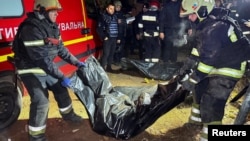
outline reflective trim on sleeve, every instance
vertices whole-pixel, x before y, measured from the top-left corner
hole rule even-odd
[[[199,56],[198,50],[196,48],[192,48],[191,54],[195,56]]]
[[[45,71],[39,68],[33,68],[29,69],[21,69],[17,70],[17,72],[19,75],[31,73],[36,74],[46,74]]]
[[[231,41],[232,42],[236,42],[238,39],[234,31],[234,28],[231,24],[228,30],[228,35]]]
[[[152,35],[151,35],[146,32],[144,32],[144,36],[148,37],[152,37]],[[159,36],[159,32],[153,32],[153,37]]]
[[[33,41],[24,41],[24,45],[28,47],[31,46],[40,46],[45,45],[44,40],[37,40]]]
[[[142,20],[147,21],[156,21],[156,16],[151,16],[143,15],[142,18]]]
[[[143,28],[143,24],[139,23],[138,26],[139,28]]]
[[[212,66],[207,65],[201,62],[199,62],[198,65],[197,69],[202,72],[208,74],[209,74],[214,67]]]

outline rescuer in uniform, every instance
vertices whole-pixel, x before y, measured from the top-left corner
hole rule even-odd
[[[208,125],[222,124],[222,120],[224,115],[225,105],[227,100],[237,81],[242,77],[245,72],[246,64],[246,60],[249,60],[248,54],[250,53],[249,42],[247,38],[243,35],[239,26],[235,20],[229,17],[226,9],[220,8],[214,8],[214,0],[182,0],[182,7],[180,15],[182,17],[188,16],[189,20],[194,21],[198,18],[200,21],[197,26],[196,37],[197,41],[195,62],[192,69],[193,73],[188,72],[189,79],[183,82],[183,87],[190,90],[192,83],[194,87],[193,99],[194,99],[189,120],[190,123],[201,125],[203,126],[200,138],[201,141],[207,141]],[[192,51],[193,54],[196,51]]]
[[[148,62],[159,62],[160,57],[161,53],[161,49],[159,35],[159,10],[158,10],[160,5],[158,1],[151,1],[149,10],[143,13],[140,19],[138,24],[140,36],[143,36],[143,45],[145,49],[145,61]]]
[[[82,117],[76,115],[72,107],[72,102],[68,92],[67,87],[70,87],[71,83],[70,79],[65,76],[59,69],[53,61],[57,55],[58,56],[72,65],[79,67],[85,67],[85,63],[80,61],[75,57],[64,47],[58,27],[56,23],[56,19],[58,15],[58,11],[62,9],[62,8],[58,0],[35,0],[34,5],[34,11],[27,14],[27,17],[20,25],[13,44],[13,48],[15,63],[19,74],[30,96],[31,100],[29,118],[28,124],[29,136],[29,141],[47,141],[45,134],[46,127],[46,123],[48,116],[49,107],[48,90],[52,91],[58,104],[60,114],[64,120],[76,123],[80,123],[83,121]]]

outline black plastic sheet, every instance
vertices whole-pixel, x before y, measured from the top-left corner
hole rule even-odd
[[[121,86],[113,87],[107,75],[98,62],[92,55],[86,61],[86,67],[78,69],[71,78],[72,82],[72,88],[75,93],[85,107],[87,111],[93,130],[99,134],[108,136],[113,137],[117,139],[129,139],[137,135],[143,131],[151,125],[161,116],[169,111],[180,103],[183,102],[188,93],[188,92],[179,88],[179,85],[176,80],[172,80],[172,82],[167,85],[145,86],[138,87],[128,86]]]
[[[174,75],[178,75],[179,71],[183,64],[182,62],[169,63],[167,62],[159,62],[155,63],[151,62],[147,62],[140,60],[131,59],[127,58],[123,58],[121,64],[123,69],[125,70],[135,68],[145,75],[147,77],[152,78],[158,80],[164,80],[162,81],[170,80]]]

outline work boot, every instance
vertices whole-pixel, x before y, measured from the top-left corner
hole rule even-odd
[[[111,66],[112,65],[107,65],[106,71],[112,73],[119,73],[119,70],[113,70]]]
[[[61,114],[63,119],[63,120],[68,121],[75,123],[81,123],[83,120],[83,118],[78,115],[73,111],[75,110],[71,110],[69,113],[65,114]]]
[[[29,135],[29,141],[48,141],[46,137],[45,138],[45,134],[41,134],[39,135]]]

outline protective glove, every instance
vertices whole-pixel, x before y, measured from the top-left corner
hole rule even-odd
[[[187,73],[183,79],[181,81],[182,87],[187,90],[190,91],[194,91],[195,87],[195,86],[199,81],[199,79],[195,72],[194,72],[191,70],[190,72],[192,73]]]
[[[184,62],[183,66],[180,68],[179,73],[180,75],[184,75],[186,73],[188,73],[186,72],[192,69],[196,66],[197,62],[194,58],[195,57],[187,57],[187,58]]]
[[[82,67],[86,67],[86,63],[85,62],[81,62],[77,64],[78,69],[79,68]]]
[[[69,78],[65,77],[61,83],[62,86],[70,88],[71,86],[71,80]]]
[[[193,72],[193,71],[191,68],[190,70],[186,70],[178,76],[178,78],[179,76],[178,81],[181,83],[188,80],[192,74]]]
[[[190,82],[192,81],[187,80],[185,81],[183,81],[182,84],[183,89],[190,91],[194,91],[195,87],[195,83]]]

